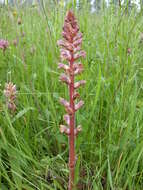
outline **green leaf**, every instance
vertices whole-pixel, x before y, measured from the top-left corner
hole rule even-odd
[[[26,108],[22,110],[13,118],[12,123],[19,119],[20,118],[24,115],[29,111],[31,110],[35,110],[35,108],[31,107],[27,107],[29,108]]]

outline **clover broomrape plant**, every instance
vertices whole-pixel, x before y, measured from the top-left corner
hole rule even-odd
[[[16,86],[17,85],[15,85],[11,82],[5,84],[4,95],[6,99],[6,102],[8,109],[12,111],[13,112],[17,111],[16,110],[16,107],[15,102],[17,93]]]
[[[68,85],[69,91],[69,102],[63,98],[60,98],[60,103],[64,106],[67,113],[64,117],[63,117],[65,121],[67,126],[63,125],[60,126],[60,132],[66,134],[69,138],[69,185],[68,189],[71,190],[74,188],[74,181],[75,165],[76,161],[75,150],[75,138],[81,130],[81,126],[80,125],[76,127],[75,120],[75,115],[76,111],[80,109],[81,105],[82,107],[84,103],[81,99],[77,104],[77,99],[81,97],[77,91],[77,90],[80,86],[84,85],[87,82],[84,80],[80,80],[82,81],[75,82],[75,76],[79,74],[83,71],[83,66],[81,62],[77,62],[79,58],[85,58],[86,54],[85,51],[81,50],[82,38],[82,34],[79,30],[79,27],[76,19],[72,11],[68,11],[66,16],[65,19],[62,33],[63,39],[58,41],[58,45],[60,46],[60,53],[61,61],[64,61],[68,63],[68,64],[63,63],[59,63],[58,66],[59,69],[63,69],[65,73],[61,74],[60,79],[60,80]]]

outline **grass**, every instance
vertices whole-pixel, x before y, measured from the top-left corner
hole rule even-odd
[[[0,50],[0,189],[5,190],[57,190],[62,190],[67,189],[68,175],[68,139],[59,133],[59,124],[62,123],[62,117],[64,110],[58,101],[59,97],[63,97],[67,96],[67,88],[59,83],[58,78],[60,73],[57,69],[57,64],[59,60],[59,50],[56,44],[57,40],[61,38],[61,33],[65,12],[69,5],[65,8],[60,5],[52,7],[52,5],[40,10],[36,7],[16,9],[17,15],[12,16],[16,8],[5,7],[0,9],[0,38],[8,39],[10,43],[10,47],[4,54]],[[140,33],[143,32],[143,18],[141,14],[133,11],[128,15],[124,9],[115,11],[113,7],[103,10],[98,14],[91,14],[88,10],[86,2],[80,11],[74,9],[79,21],[81,30],[84,35],[83,48],[87,53],[87,58],[83,62],[85,69],[84,73],[80,78],[85,79],[87,83],[84,89],[81,89],[82,99],[85,100],[85,105],[77,114],[76,120],[83,125],[83,131],[76,141],[76,149],[78,158],[76,168],[76,177],[77,189],[90,190],[139,190],[143,189],[143,83],[143,64],[143,43],[140,43]],[[6,108],[3,93],[4,86],[7,81],[11,81],[17,85],[18,92],[17,103],[17,110],[15,114],[11,114]],[[16,48],[12,42],[14,39],[18,39],[18,44]],[[18,26],[17,21],[20,16],[22,24]],[[127,53],[129,47],[132,53]],[[26,34],[22,38],[22,32]]]

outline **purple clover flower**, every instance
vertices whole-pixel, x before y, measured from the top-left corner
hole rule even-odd
[[[8,48],[9,44],[10,43],[6,40],[2,39],[0,39],[0,49],[2,49],[4,51]]]

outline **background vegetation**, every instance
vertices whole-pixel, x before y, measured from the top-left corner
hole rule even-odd
[[[112,4],[106,8],[103,5],[99,12],[91,13],[89,2],[84,1],[78,9],[75,4],[67,3],[64,8],[63,2],[47,4],[42,3],[40,7],[35,5],[21,8],[5,6],[0,8],[0,37],[8,40],[10,44],[9,48],[4,53],[0,49],[0,189],[3,190],[59,190],[67,189],[68,175],[68,139],[59,133],[59,124],[62,123],[62,117],[64,110],[58,101],[59,97],[67,95],[67,88],[59,83],[58,78],[60,73],[57,69],[57,64],[59,61],[59,50],[56,45],[57,40],[61,38],[61,34],[63,22],[66,11],[72,6],[80,24],[80,28],[84,35],[83,46],[87,53],[87,57],[83,62],[85,69],[84,74],[80,77],[87,81],[85,88],[81,89],[82,99],[85,100],[85,105],[77,114],[77,121],[83,125],[83,131],[76,141],[77,158],[76,173],[76,177],[77,189],[90,190],[142,190],[143,188],[143,70],[143,19],[142,12],[134,8],[128,11],[128,5],[123,5],[119,7]],[[3,90],[6,82],[11,81],[17,86],[17,111],[13,114],[6,108]]]

